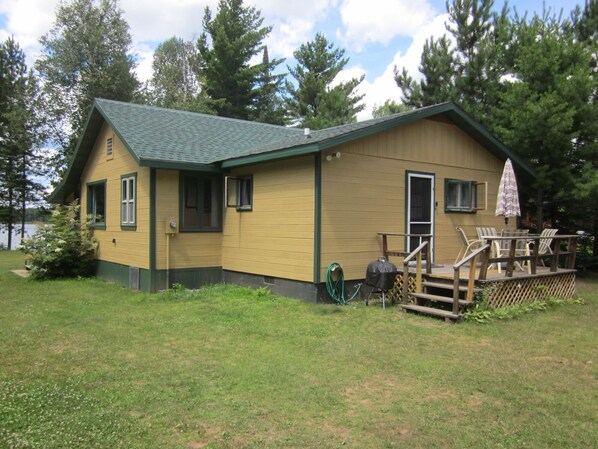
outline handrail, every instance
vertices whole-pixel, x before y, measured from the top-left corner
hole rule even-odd
[[[383,255],[387,258],[391,256],[395,256],[404,257],[410,254],[407,250],[393,250],[388,248],[388,237],[403,237],[407,238],[412,237],[417,237],[426,241],[430,241],[433,236],[432,234],[416,234],[402,233],[382,232],[378,232],[377,235],[382,236]],[[428,250],[428,259],[430,255]]]
[[[454,265],[454,268],[459,268],[474,258],[480,253],[490,248],[490,244],[486,244],[471,253],[466,257],[461,260],[461,261]]]
[[[424,241],[414,250],[407,256],[404,259],[402,264],[407,265],[409,261],[411,261],[416,255],[419,252],[425,247],[428,245],[428,241]]]
[[[483,257],[479,274],[479,279],[485,279],[488,266],[488,262],[491,244],[487,243],[477,249],[453,266],[454,271],[453,286],[453,312],[456,316],[459,312],[460,271],[462,266],[469,262],[469,272],[467,288],[465,299],[467,301],[473,301],[475,280],[476,264],[475,260],[480,254]]]
[[[431,274],[431,262],[429,256],[429,240],[426,239],[414,250],[404,258],[403,263],[403,303],[407,305],[409,290],[409,270],[408,263],[415,257],[417,257],[416,262],[416,286],[415,288],[417,293],[421,293],[422,279],[422,251],[426,248],[426,273]]]

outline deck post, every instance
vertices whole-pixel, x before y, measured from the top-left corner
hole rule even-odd
[[[408,302],[409,287],[408,285],[409,279],[408,264],[404,262],[403,275],[403,296],[402,300],[403,304],[407,304]]]
[[[575,264],[577,245],[577,239],[571,236],[568,240],[568,250],[569,254],[567,258],[568,258],[568,267],[566,268],[573,269],[575,268]]]
[[[459,311],[459,297],[460,275],[460,267],[455,267],[454,269],[453,292],[453,313],[454,315],[458,315]]]
[[[468,282],[467,288],[466,297],[465,299],[470,302],[473,300],[473,293],[475,282],[475,261],[476,257],[475,256],[471,259],[470,264],[470,266]]]
[[[516,252],[516,248],[517,240],[513,238],[510,242],[509,249],[509,259],[507,262],[506,277],[511,277],[513,276],[514,268],[514,260]]]
[[[534,246],[533,252],[533,256],[529,261],[532,275],[535,275],[537,271],[537,265],[539,257],[539,253],[540,239],[538,238],[534,238],[533,242]]]
[[[432,271],[431,250],[431,245],[430,236],[426,236],[425,239],[427,243],[426,248],[426,273],[431,275]]]
[[[417,253],[416,266],[416,287],[415,291],[418,293],[422,293],[422,256],[421,251]],[[428,260],[425,265],[429,265]]]
[[[558,264],[561,246],[561,242],[560,240],[556,240],[555,248],[552,257],[550,269],[550,272],[557,272],[558,270]]]
[[[490,246],[483,252],[481,261],[480,270],[478,277],[479,280],[486,280],[487,276],[487,272],[489,264],[489,260],[491,253],[491,246]]]

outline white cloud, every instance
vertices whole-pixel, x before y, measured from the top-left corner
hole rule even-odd
[[[392,61],[386,68],[383,74],[370,83],[367,79],[363,81],[361,87],[366,94],[365,101],[367,105],[365,110],[358,114],[358,120],[364,120],[372,117],[372,110],[373,106],[383,104],[387,99],[391,99],[400,102],[401,92],[394,79],[394,71],[395,65],[400,71],[404,67],[414,79],[420,80],[422,76],[418,69],[421,59],[421,55],[425,42],[430,36],[439,37],[446,34],[445,24],[448,19],[448,15],[444,14],[437,17],[425,26],[421,27],[415,35],[411,44],[404,55],[400,51],[396,53]]]
[[[340,8],[340,13],[345,30],[340,32],[343,41],[360,51],[366,43],[380,43],[387,45],[395,36],[413,36],[437,14],[428,1],[398,0],[344,0]]]
[[[135,45],[140,42],[161,42],[175,35],[187,39],[191,39],[202,32],[202,21],[205,7],[209,6],[214,14],[218,0],[172,0],[168,1],[160,0],[121,0],[120,6],[129,25]]]

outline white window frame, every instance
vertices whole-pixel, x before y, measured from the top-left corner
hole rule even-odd
[[[121,176],[121,226],[136,226],[136,174],[132,174],[130,175]]]

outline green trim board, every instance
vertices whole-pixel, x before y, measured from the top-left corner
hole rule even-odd
[[[194,268],[170,269],[168,273],[169,284],[168,289],[174,284],[180,284],[190,289],[199,288],[206,285],[223,283],[223,269],[219,266],[214,267],[202,267]],[[155,291],[166,288],[167,270],[163,269],[155,270],[156,283],[157,287]]]
[[[222,267],[209,267],[178,269],[171,269],[169,275],[171,284],[179,283],[188,288],[196,288],[210,284],[221,283],[223,278],[223,272]],[[97,277],[123,286],[129,288],[130,266],[101,260],[97,260],[96,273]],[[155,270],[154,274],[155,284],[160,287],[152,289],[150,271],[146,269],[139,269],[139,290],[146,292],[154,292],[165,287],[166,279],[166,269]]]
[[[149,227],[149,282],[151,292],[156,290],[156,229],[156,168],[150,168],[150,182]]]
[[[322,201],[322,156],[319,152],[314,155],[314,259],[313,264],[314,270],[313,279],[313,283],[316,284],[320,283],[321,255],[321,223]]]

